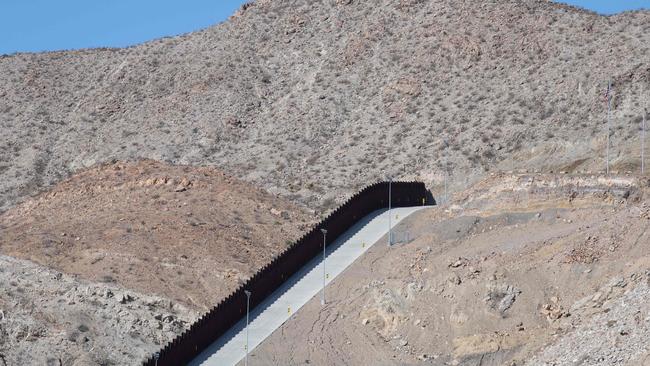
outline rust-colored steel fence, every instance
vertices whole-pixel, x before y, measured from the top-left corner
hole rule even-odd
[[[159,366],[174,366],[187,364],[246,315],[246,296],[243,290],[249,290],[256,295],[249,300],[251,309],[261,303],[295,273],[322,251],[323,239],[320,228],[328,229],[327,244],[331,243],[365,216],[376,210],[388,207],[389,182],[380,182],[369,186],[354,195],[271,261],[212,309],[203,315],[183,333],[167,344],[159,351],[157,363]],[[422,182],[392,182],[391,193],[392,207],[403,207],[423,205],[432,199]],[[157,362],[153,355],[142,363],[147,366],[154,366]]]

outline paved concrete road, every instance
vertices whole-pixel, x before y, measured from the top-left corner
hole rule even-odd
[[[252,350],[269,336],[314,296],[320,296],[323,284],[323,276],[322,257],[318,256],[299,271],[262,303],[251,311],[250,315],[249,338],[249,344]],[[368,215],[329,246],[325,261],[326,283],[330,282],[340,274],[351,264],[388,232],[388,210],[381,210]],[[212,366],[235,365],[245,357],[246,334],[245,320],[242,320],[200,354],[190,365],[201,365]],[[393,226],[412,213],[426,207],[418,207],[396,208],[391,210]],[[386,245],[387,238],[379,244]],[[327,302],[327,286],[325,292],[325,298]]]

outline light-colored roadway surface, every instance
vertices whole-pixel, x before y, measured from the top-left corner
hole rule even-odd
[[[263,302],[250,312],[249,338],[249,345],[252,350],[269,336],[314,296],[320,296],[323,284],[323,276],[322,257],[320,255],[306,265]],[[388,232],[388,211],[384,209],[375,212],[367,216],[341,236],[333,243],[328,246],[333,250],[327,250],[325,262],[326,284],[330,282],[340,274],[351,264]],[[246,332],[244,319],[231,328],[226,334],[212,344],[189,364],[209,366],[235,365],[245,357]],[[392,222],[393,226],[397,225],[401,220],[415,212],[428,206],[396,208],[391,210]],[[386,238],[380,245],[387,245]],[[325,291],[325,298],[327,302],[327,285]]]

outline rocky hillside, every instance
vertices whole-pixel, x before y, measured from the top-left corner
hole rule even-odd
[[[378,243],[329,285],[330,301],[324,308],[315,297],[252,352],[251,363],[282,365],[298,364],[421,365],[494,366],[649,365],[650,314],[647,303],[650,298],[650,257],[648,253],[650,218],[650,182],[648,178],[527,174],[523,175],[497,174],[454,196],[448,205],[418,212],[401,222],[394,230],[397,234],[409,233],[413,241],[389,247]]]
[[[194,310],[205,311],[220,301],[300,235],[310,223],[310,215],[298,207],[211,168],[177,166],[151,161],[142,161],[137,163],[114,162],[86,170],[57,185],[51,190],[19,205],[0,216],[0,254],[31,260],[45,266],[95,282],[114,284],[142,293],[157,295],[183,304]]]
[[[87,169],[55,185],[51,190],[28,199],[0,215],[0,365],[136,365],[183,331],[200,315],[220,301],[283,249],[310,225],[312,215],[299,207],[210,167],[181,166],[146,160],[137,162],[114,161]]]
[[[283,196],[326,209],[343,195],[380,176],[419,177],[436,186],[441,181],[443,164],[449,164],[456,176],[468,176],[497,168],[596,170],[603,168],[605,119],[604,87],[611,77],[614,87],[613,164],[617,171],[636,168],[639,145],[636,135],[642,110],[650,97],[650,12],[633,12],[607,17],[543,0],[476,1],[462,0],[295,1],[261,0],[245,6],[229,21],[195,33],[157,40],[125,49],[98,49],[38,54],[19,54],[0,57],[0,209],[4,209],[82,168],[113,159],[149,158],[184,164],[213,165]]]
[[[182,305],[161,297],[146,295],[111,284],[89,283],[60,272],[26,261],[0,255],[0,365],[6,366],[23,365],[135,365],[186,329],[200,315]]]

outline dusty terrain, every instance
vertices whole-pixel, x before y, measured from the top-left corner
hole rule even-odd
[[[387,177],[424,180],[439,198],[446,169],[450,187],[458,193],[449,205],[414,216],[403,228],[416,240],[390,250],[377,246],[332,286],[338,298],[323,311],[313,302],[254,352],[257,364],[508,364],[569,364],[573,357],[584,364],[642,364],[648,329],[641,306],[647,299],[647,181],[623,176],[613,180],[597,175],[500,175],[481,181],[489,171],[567,172],[604,171],[606,80],[613,80],[612,171],[638,171],[640,151],[639,121],[650,97],[650,11],[632,12],[606,17],[544,0],[471,1],[467,0],[294,1],[259,0],[244,7],[228,21],[200,31],[121,49],[98,49],[0,56],[0,236],[0,261],[0,364],[135,364],[235,287],[338,201],[366,184]]]
[[[52,190],[27,201],[0,216],[0,253],[29,260],[95,282],[116,283],[123,287],[147,294],[155,294],[184,304],[196,310],[206,310],[213,306],[299,235],[307,226],[311,217],[302,209],[211,168],[176,166],[150,161],[136,163],[115,162],[87,170],[59,184]]]
[[[73,365],[77,366],[98,365],[117,365],[136,364],[180,333],[196,319],[198,314],[182,305],[164,298],[146,295],[111,284],[91,283],[26,261],[0,255],[0,365],[46,365],[50,366]]]
[[[317,298],[311,302],[253,352],[253,362],[260,364],[291,365],[369,364],[494,365],[639,365],[648,360],[647,340],[650,335],[650,314],[646,305],[650,294],[650,256],[648,252],[650,219],[649,182],[647,178],[552,175],[497,175],[457,194],[449,205],[420,212],[405,220],[397,230],[410,233],[414,241],[390,249],[379,243],[335,281],[330,290],[331,300],[323,310]]]
[[[608,78],[614,82],[612,158],[615,170],[632,170],[639,165],[638,129],[642,111],[650,97],[650,11],[632,12],[606,17],[543,0],[472,1],[468,0],[295,1],[261,0],[245,7],[228,21],[195,33],[156,40],[124,49],[101,49],[1,56],[0,65],[0,210],[5,208],[81,169],[114,159],[148,158],[184,164],[215,165],[229,173],[312,207],[332,208],[335,200],[386,174],[401,178],[421,178],[436,186],[442,182],[442,165],[449,164],[455,178],[477,175],[495,167],[578,171],[604,169],[605,115],[604,91]]]

